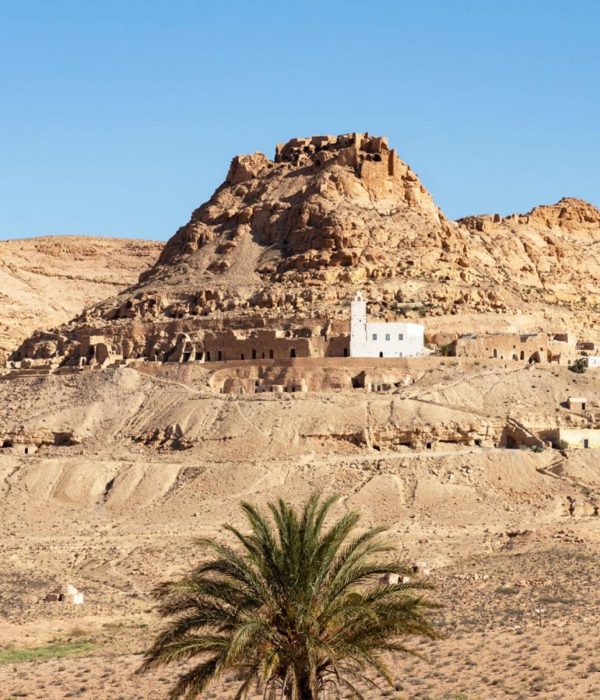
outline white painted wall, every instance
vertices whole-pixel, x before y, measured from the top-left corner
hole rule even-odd
[[[559,440],[565,442],[569,448],[585,448],[596,449],[600,448],[600,429],[593,429],[559,428],[559,429]]]
[[[351,303],[350,357],[374,358],[381,357],[414,357],[422,354],[424,347],[424,326],[420,324],[406,323],[367,323],[367,303],[360,291]]]
[[[588,356],[587,359],[587,367],[590,368],[599,368],[600,366],[600,356]]]

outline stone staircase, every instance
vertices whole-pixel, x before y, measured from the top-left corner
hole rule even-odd
[[[538,436],[531,431],[523,424],[519,421],[509,416],[506,418],[506,432],[507,440],[512,440],[517,447],[525,446],[528,447],[537,447],[546,448],[546,443]]]

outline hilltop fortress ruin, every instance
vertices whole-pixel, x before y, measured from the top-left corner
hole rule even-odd
[[[355,133],[341,136],[295,139],[277,147],[274,162],[262,154],[234,157],[225,182],[168,243],[155,266],[142,276],[139,283],[119,296],[88,309],[65,328],[35,334],[14,353],[12,361],[58,361],[62,364],[103,363],[107,358],[161,360],[194,357],[201,360],[307,357],[349,356],[349,304],[356,290],[375,281],[397,276],[390,262],[390,227],[396,218],[400,224],[394,234],[397,257],[403,247],[402,236],[426,227],[441,238],[450,226],[409,167],[402,163],[384,138]],[[390,302],[402,296],[395,291],[389,298]],[[397,315],[390,309],[386,321]]]

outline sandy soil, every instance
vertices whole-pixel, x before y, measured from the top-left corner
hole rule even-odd
[[[82,442],[71,447],[47,446],[27,457],[14,449],[0,449],[0,516],[3,526],[0,553],[0,700],[17,697],[53,700],[72,696],[97,700],[164,699],[178,669],[170,668],[142,677],[133,674],[159,625],[150,593],[156,583],[188,569],[198,555],[191,539],[199,534],[218,533],[223,522],[242,523],[237,505],[242,498],[260,502],[283,495],[299,503],[314,487],[343,495],[337,512],[357,507],[367,522],[385,522],[407,562],[425,561],[436,586],[435,598],[446,606],[437,617],[445,639],[416,646],[425,658],[395,660],[396,689],[370,692],[371,698],[598,698],[600,659],[596,630],[600,619],[600,593],[596,584],[600,557],[600,520],[596,514],[600,484],[597,450],[559,451],[504,450],[457,445],[421,452],[382,443],[377,451],[351,442],[356,426],[369,422],[373,432],[429,423],[493,422],[514,407],[550,421],[564,395],[575,390],[597,403],[599,378],[589,372],[581,378],[559,367],[507,371],[494,367],[458,376],[446,365],[393,394],[356,393],[256,398],[211,395],[198,383],[187,388],[125,370],[0,381],[2,428],[62,430],[77,428]],[[137,439],[151,428],[180,425],[192,446],[183,450]],[[47,592],[70,582],[86,593],[83,607],[42,601]],[[64,643],[58,658],[25,659],[24,653]],[[232,697],[234,679],[226,679],[205,697]],[[553,475],[547,470],[559,461],[562,467]]]
[[[493,546],[485,536],[481,537],[481,548],[498,547],[489,554],[455,559],[451,565],[434,570],[431,578],[437,586],[435,597],[447,606],[438,616],[446,638],[440,642],[414,645],[424,659],[401,658],[395,665],[396,690],[369,693],[369,697],[420,698],[596,698],[600,671],[596,630],[600,617],[600,597],[596,583],[600,555],[598,545],[599,528],[596,523],[580,522],[534,535],[498,536]],[[95,648],[81,656],[2,665],[0,671],[1,686],[6,697],[53,698],[164,699],[177,669],[167,669],[141,677],[135,674],[141,653],[156,627],[147,596],[130,590],[117,595],[113,581],[113,594],[88,582],[88,602],[83,609],[58,609],[55,603],[26,616],[31,620],[23,625],[6,622],[0,627],[5,643],[37,647],[55,641],[74,642],[90,640]],[[207,694],[208,698],[229,697],[235,684],[229,679]],[[169,551],[167,541],[156,549]],[[121,549],[123,543],[112,544]]]

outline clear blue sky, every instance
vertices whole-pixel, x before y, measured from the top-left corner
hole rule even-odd
[[[260,150],[272,156],[275,144],[294,136],[361,131],[387,135],[402,159],[410,163],[447,215],[454,218],[471,213],[522,211],[568,194],[600,204],[600,2],[596,0],[428,0],[312,1],[212,0],[0,0],[0,239],[45,234],[86,234],[168,238],[223,180],[233,155]]]

